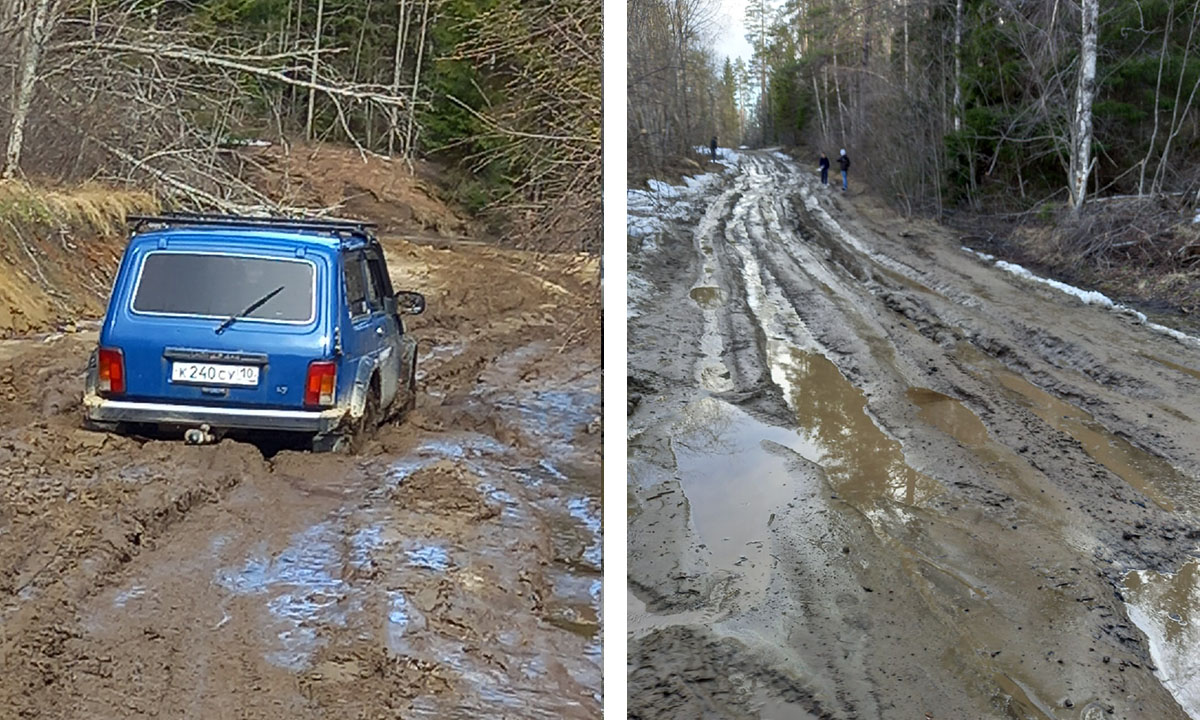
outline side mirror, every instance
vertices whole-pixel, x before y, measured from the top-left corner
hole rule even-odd
[[[396,293],[395,298],[398,308],[401,313],[415,315],[421,314],[425,310],[426,302],[424,295],[418,292],[410,291],[400,291]]]

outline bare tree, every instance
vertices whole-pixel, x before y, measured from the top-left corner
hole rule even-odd
[[[13,99],[10,126],[3,167],[0,171],[0,178],[7,179],[14,177],[18,173],[26,125],[34,95],[34,91],[46,42],[56,22],[56,8],[52,0],[34,0],[32,9],[28,12],[25,30],[22,39],[17,72],[17,88]]]
[[[1091,155],[1093,124],[1093,105],[1096,89],[1096,67],[1098,12],[1098,0],[1082,0],[1082,22],[1080,48],[1080,60],[1074,117],[1071,132],[1070,185],[1073,213],[1078,214],[1085,202],[1088,179],[1094,164]]]

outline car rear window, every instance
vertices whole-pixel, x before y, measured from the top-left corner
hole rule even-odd
[[[258,300],[282,287],[272,298],[243,317],[282,322],[308,322],[313,320],[315,275],[313,264],[308,261],[195,253],[153,252],[145,258],[137,284],[132,306],[135,312],[216,317],[224,318],[240,313]]]

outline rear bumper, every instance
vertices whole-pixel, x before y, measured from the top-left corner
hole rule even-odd
[[[343,407],[320,411],[232,408],[118,400],[103,398],[89,392],[84,398],[85,415],[90,421],[108,423],[138,423],[159,425],[196,427],[207,425],[215,429],[237,429],[324,433],[337,429],[342,424],[346,411]]]

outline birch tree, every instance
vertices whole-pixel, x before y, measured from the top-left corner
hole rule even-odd
[[[1070,176],[1071,206],[1073,213],[1078,214],[1084,205],[1087,191],[1087,183],[1093,167],[1091,155],[1093,135],[1093,105],[1096,89],[1097,39],[1098,19],[1098,0],[1082,0],[1082,13],[1080,54],[1075,109],[1071,133]]]
[[[32,103],[41,60],[46,42],[55,22],[53,0],[35,0],[29,13],[22,39],[17,70],[16,92],[13,97],[11,119],[3,167],[0,171],[0,178],[12,179],[19,170],[26,125]]]

